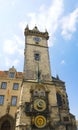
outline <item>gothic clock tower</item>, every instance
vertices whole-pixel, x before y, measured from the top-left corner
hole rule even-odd
[[[36,81],[38,80],[43,81],[50,81],[52,80],[51,77],[50,65],[49,60],[48,45],[47,41],[49,37],[48,34],[48,32],[47,31],[43,32],[40,32],[36,26],[35,26],[33,30],[29,30],[29,29],[27,26],[24,33],[25,35],[25,45],[24,58],[25,56],[24,63],[24,70],[25,76],[23,77],[27,80],[31,80]]]
[[[40,32],[36,26],[31,30],[30,30],[28,26],[25,29],[24,33],[25,37],[25,41],[24,60],[24,76],[23,81],[21,87],[21,92],[19,101],[19,105],[17,110],[16,123],[16,130],[62,130],[70,130],[69,128],[70,120],[70,116],[68,102],[65,86],[65,84],[63,81],[59,80],[59,77],[55,78],[52,78],[51,74],[49,57],[48,46],[48,42],[49,36],[47,31],[43,32]],[[64,123],[64,119],[66,120]],[[75,130],[76,129],[70,129],[73,130]]]

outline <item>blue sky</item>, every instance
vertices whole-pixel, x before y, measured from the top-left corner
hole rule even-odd
[[[31,30],[35,25],[37,25],[40,31],[45,31],[46,28],[49,33],[49,37],[50,35],[49,42],[49,49],[50,61],[52,73],[53,76],[56,76],[58,74],[60,79],[64,81],[65,81],[66,87],[67,92],[69,101],[70,111],[72,113],[76,116],[76,119],[78,119],[78,84],[77,86],[78,78],[78,0],[27,0],[11,0],[3,1],[5,0],[0,0],[0,70],[7,70],[14,65],[18,72],[19,71],[23,71],[24,55],[24,29],[28,23]]]

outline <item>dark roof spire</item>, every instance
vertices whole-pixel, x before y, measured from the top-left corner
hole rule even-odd
[[[34,31],[39,32],[38,28],[35,24],[35,27],[33,29]]]
[[[56,78],[57,79],[59,80],[59,77],[57,73]]]

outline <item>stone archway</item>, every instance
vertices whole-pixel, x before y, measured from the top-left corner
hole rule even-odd
[[[0,130],[14,130],[15,128],[15,121],[13,117],[9,115],[6,115],[0,118]]]
[[[9,121],[7,120],[6,120],[2,123],[1,128],[1,130],[11,130],[11,126]]]

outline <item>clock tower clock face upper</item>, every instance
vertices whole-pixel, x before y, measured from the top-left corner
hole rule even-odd
[[[39,43],[41,40],[39,37],[34,37],[33,39],[34,41]]]
[[[47,41],[48,39],[48,33],[46,32],[40,32],[37,27],[36,28],[31,30],[27,29],[25,29],[25,45],[24,60],[24,71],[25,75],[24,79],[25,78],[28,80],[38,80],[39,82],[38,77],[41,80],[49,81],[53,80],[51,78],[50,63],[49,60],[48,45]],[[37,75],[40,74],[39,76]]]
[[[46,102],[42,99],[36,99],[34,102],[34,109],[40,112],[44,111],[46,108]]]

